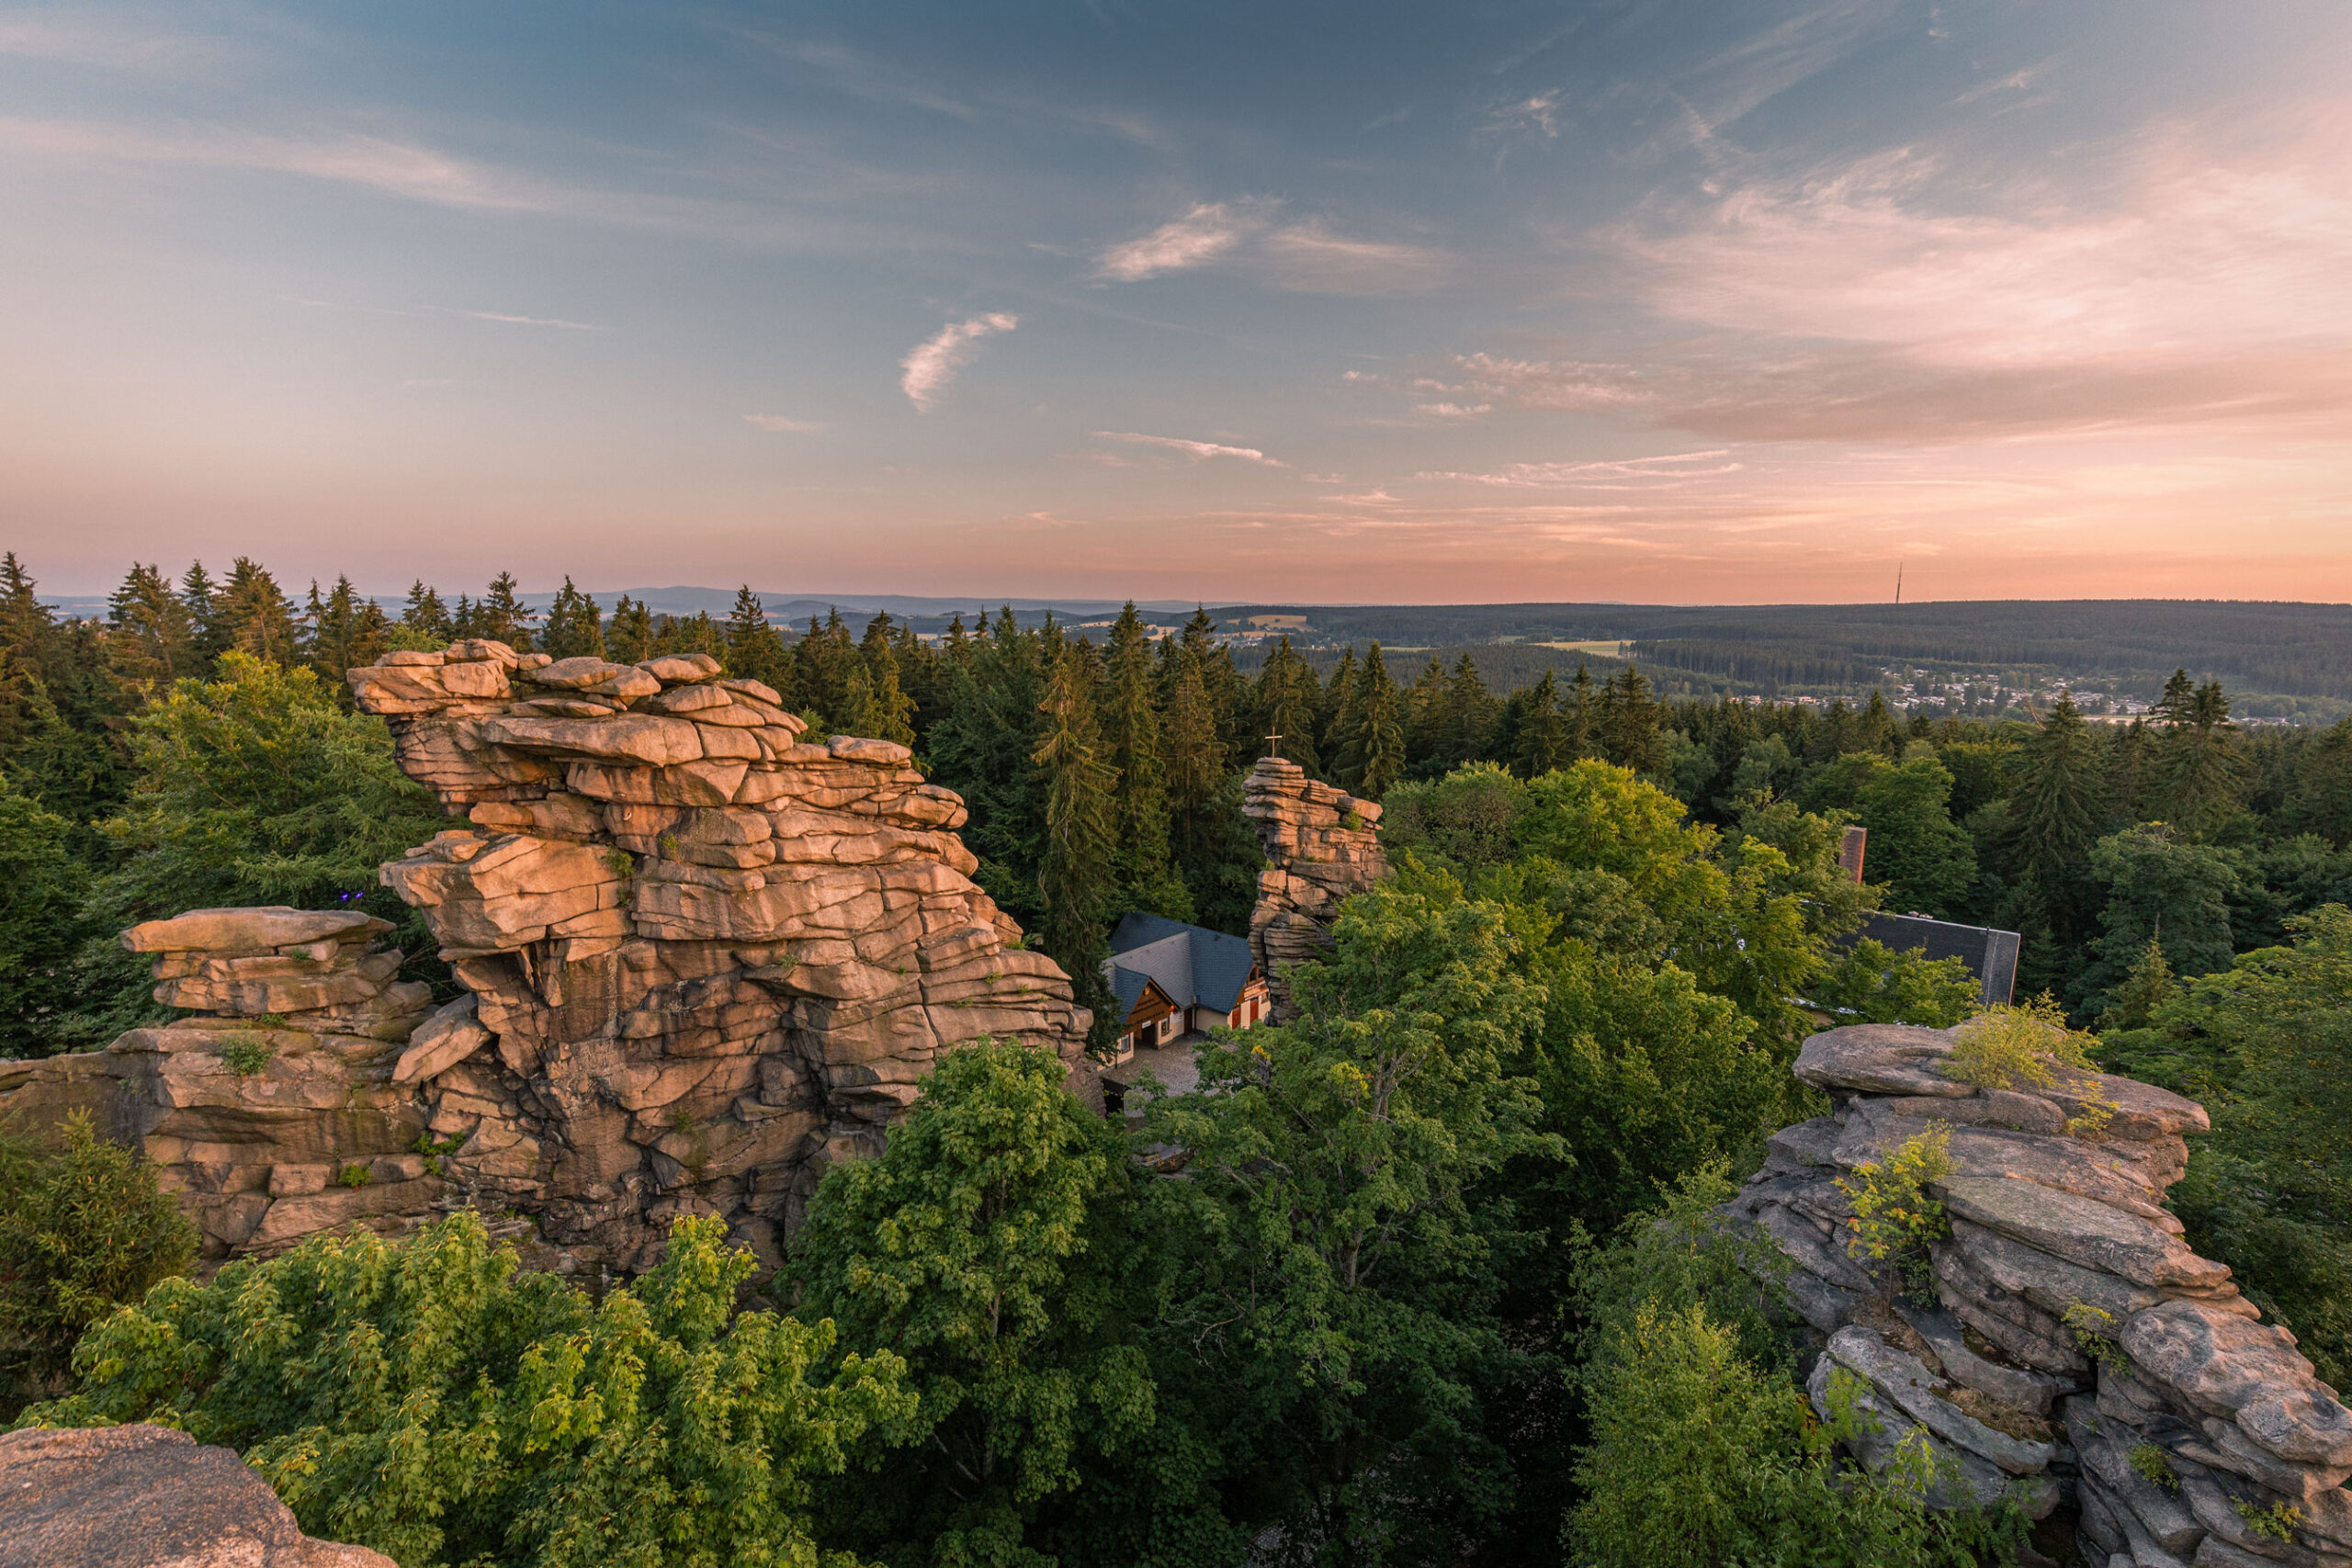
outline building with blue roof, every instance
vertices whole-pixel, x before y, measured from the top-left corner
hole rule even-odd
[[[1112,934],[1102,973],[1123,1017],[1116,1058],[1125,1062],[1138,1048],[1148,1050],[1168,1044],[1187,1033],[1220,1025],[1242,1030],[1263,1021],[1269,1010],[1269,994],[1245,939],[1140,911],[1125,914]]]

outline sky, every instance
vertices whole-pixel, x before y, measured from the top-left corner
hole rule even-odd
[[[1298,602],[1836,602],[1905,598],[2143,596],[2352,601],[2352,8],[2336,0],[1779,0],[917,4],[174,4],[0,6],[0,539],[55,593],[105,592],[132,562],[257,558],[292,585],[341,574],[384,592],[423,577],[454,594],[509,569],[527,584],[751,583],[763,591]]]

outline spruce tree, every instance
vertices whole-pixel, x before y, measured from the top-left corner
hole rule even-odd
[[[1575,758],[1566,721],[1561,711],[1555,673],[1548,668],[1532,691],[1526,693],[1520,712],[1514,764],[1521,777],[1536,778],[1567,765]]]
[[[108,663],[117,678],[153,693],[167,687],[174,680],[199,673],[199,657],[195,642],[195,629],[186,602],[175,594],[157,566],[134,564],[108,602],[107,647]]]
[[[1293,649],[1287,636],[1283,636],[1269,655],[1260,677],[1251,707],[1254,723],[1252,755],[1279,755],[1297,763],[1312,775],[1320,770],[1316,737],[1321,693],[1311,667]],[[1267,740],[1268,736],[1280,736],[1279,740]]]
[[[197,667],[194,674],[209,674],[217,657],[227,648],[227,635],[220,615],[220,590],[210,578],[200,560],[194,561],[180,581],[180,597],[187,614]]]
[[[547,613],[537,649],[558,660],[577,657],[606,657],[602,610],[594,598],[577,590],[568,573]]]
[[[1340,782],[1353,793],[1376,801],[1403,773],[1406,762],[1401,696],[1385,669],[1380,643],[1374,640],[1356,681],[1358,689],[1353,721],[1339,758]]]
[[[725,650],[722,657],[730,676],[759,681],[788,696],[793,684],[790,656],[779,634],[770,623],[761,599],[744,583],[740,586],[735,602],[724,625]]]
[[[1196,863],[1200,848],[1209,837],[1209,821],[1224,774],[1216,737],[1216,726],[1197,660],[1180,650],[1175,682],[1163,716],[1161,743],[1172,835],[1179,858],[1188,866]]]
[[[1451,710],[1450,681],[1442,660],[1432,656],[1405,697],[1407,751],[1409,761],[1417,766],[1442,760],[1445,745],[1445,723]]]
[[[867,682],[868,722],[873,728],[859,732],[912,747],[917,736],[912,723],[916,705],[903,691],[898,658],[891,635],[892,621],[887,613],[878,613],[869,623],[856,650],[856,667]]]
[[[520,598],[516,581],[510,571],[501,571],[487,587],[481,600],[474,607],[475,628],[469,635],[504,643],[518,652],[532,651],[534,645],[529,623],[535,612]]]
[[[268,570],[248,558],[238,557],[215,602],[225,649],[232,649],[288,669],[300,666],[301,638],[295,610]]]
[[[1488,756],[1499,707],[1484,682],[1474,658],[1466,650],[1459,659],[1449,682],[1439,757],[1447,766],[1455,766]]]
[[[2168,682],[2163,731],[2155,747],[2154,799],[2166,820],[2193,835],[2207,836],[2225,819],[2234,806],[2244,761],[2233,745],[2238,728],[2230,721],[2230,702],[2218,682],[2208,682],[2177,701]],[[2185,679],[2177,671],[2176,682]]]
[[[1115,773],[1113,817],[1121,897],[1127,906],[1189,921],[1193,908],[1182,880],[1173,874],[1170,858],[1168,795],[1151,664],[1142,620],[1130,601],[1114,626],[1106,652],[1106,684],[1100,711],[1105,759]]]
[[[1599,690],[1586,665],[1581,662],[1562,700],[1561,708],[1568,761],[1595,756],[1600,708]]]
[[[621,662],[633,663],[653,657],[654,634],[650,614],[645,604],[624,593],[616,603],[605,634],[608,657]]]
[[[1329,774],[1336,779],[1343,765],[1342,759],[1358,727],[1360,690],[1359,663],[1352,645],[1344,650],[1324,691],[1318,750]]]
[[[1038,874],[1040,946],[1069,975],[1077,1002],[1094,1012],[1091,1043],[1100,1050],[1116,1039],[1121,1021],[1101,969],[1108,954],[1107,927],[1117,896],[1114,831],[1114,773],[1105,761],[1087,669],[1088,660],[1079,645],[1063,646],[1043,704],[1044,733],[1032,757],[1045,788],[1045,829]]]
[[[451,618],[436,591],[418,578],[413,581],[400,619],[402,626],[435,644],[445,644],[452,638]]]
[[[1661,730],[1662,706],[1651,698],[1645,678],[1631,664],[1602,686],[1596,720],[1600,750],[1607,760],[1638,773],[1655,773],[1664,766],[1667,750]]]

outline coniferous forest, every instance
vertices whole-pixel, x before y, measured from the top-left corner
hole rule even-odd
[[[1636,661],[1491,688],[1472,649],[1442,661],[1394,661],[1375,641],[1314,663],[1283,641],[1242,667],[1207,615],[1158,637],[1132,608],[1103,634],[990,615],[928,640],[887,615],[779,630],[747,588],[723,620],[561,592],[527,604],[511,575],[451,598],[419,581],[396,614],[342,582],[292,592],[258,564],[131,569],[100,618],[60,619],[14,554],[0,561],[0,1055],[89,1050],[160,1014],[119,929],[196,907],[359,907],[397,922],[408,976],[455,991],[428,936],[375,874],[441,822],[341,678],[381,653],[482,637],[559,657],[705,652],[780,693],[813,731],[895,739],[967,804],[978,881],[1069,975],[1103,1044],[1117,1029],[1100,964],[1127,909],[1244,932],[1263,862],[1240,807],[1245,772],[1271,749],[1382,807],[1393,877],[1346,904],[1330,956],[1296,976],[1297,1019],[1204,1046],[1199,1091],[1154,1098],[1135,1129],[1084,1112],[1049,1054],[989,1045],[947,1056],[882,1157],[829,1174],[781,1272],[766,1277],[707,1220],[681,1219],[661,1267],[598,1292],[523,1270],[464,1213],[401,1240],[334,1239],[189,1280],[190,1237],[142,1165],[85,1124],[0,1135],[0,1372],[21,1419],[69,1426],[158,1418],[243,1452],[312,1531],[424,1564],[709,1563],[1065,1564],[1968,1564],[2067,1551],[1996,1509],[1930,1513],[1901,1483],[1846,1469],[1802,1406],[1795,1350],[1764,1258],[1709,1219],[1779,1129],[1820,1109],[1789,1066],[1825,1021],[1956,1023],[1977,1009],[1959,965],[1850,940],[1867,910],[1912,911],[2021,933],[2018,999],[2092,1039],[2101,1065],[2194,1096],[2212,1112],[2171,1208],[2338,1387],[2352,1359],[2352,726],[2240,728],[2223,685],[2177,673],[2144,717],[2094,724],[2067,700],[1984,721],[1860,705],[1659,699]],[[1865,884],[1838,873],[1846,825],[1869,829]]]

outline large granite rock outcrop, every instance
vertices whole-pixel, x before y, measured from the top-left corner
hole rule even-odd
[[[427,1021],[398,1072],[413,1081],[449,1181],[471,1201],[527,1209],[558,1247],[628,1269],[649,1264],[676,1214],[715,1212],[770,1259],[830,1162],[873,1153],[941,1053],[985,1036],[1049,1045],[1069,1062],[1080,1092],[1099,1092],[1082,1053],[1090,1018],[1050,958],[1019,948],[1020,931],[970,879],[978,863],[954,833],[967,817],[958,796],[922,779],[903,745],[847,736],[805,745],[804,724],[759,682],[728,679],[707,655],[667,656],[635,664],[516,655],[503,644],[470,639],[439,653],[394,653],[348,677],[358,706],[387,717],[401,767],[466,820],[384,869],[384,882],[422,911],[472,1003]]]
[[[1794,1070],[1831,1100],[1831,1113],[1776,1134],[1767,1162],[1727,1212],[1761,1230],[1790,1261],[1789,1300],[1824,1343],[1808,1390],[1825,1415],[1838,1382],[1876,1427],[1855,1445],[1863,1462],[1879,1465],[1910,1432],[1922,1429],[1937,1461],[1937,1503],[2014,1497],[2038,1517],[2070,1506],[2085,1560],[2102,1568],[2342,1568],[2352,1562],[2352,1416],[2281,1327],[2262,1323],[2222,1264],[2195,1255],[2162,1201],[2187,1163],[2185,1134],[2207,1130],[2207,1114],[2194,1102],[2128,1078],[2098,1074],[2034,1092],[1977,1089],[1943,1071],[1954,1043],[1950,1031],[1859,1025],[1814,1035]],[[1854,1209],[1839,1181],[1922,1133],[1948,1137],[1950,1173],[1928,1190],[1944,1204],[1951,1235],[1931,1247],[1934,1301],[1905,1299],[1850,1252]],[[2081,1136],[2085,1107],[2109,1107],[2103,1128]]]
[[[726,679],[707,656],[667,656],[634,665],[516,655],[503,644],[470,639],[436,653],[397,652],[348,676],[358,705],[388,718],[401,767],[435,791],[457,821],[381,874],[424,918],[465,993],[435,1009],[424,985],[400,982],[387,923],[353,911],[209,910],[134,928],[125,944],[155,956],[158,998],[196,1015],[124,1036],[103,1052],[0,1066],[0,1108],[38,1122],[88,1106],[116,1137],[142,1144],[203,1226],[205,1258],[273,1251],[355,1220],[390,1230],[465,1204],[504,1214],[537,1262],[571,1270],[649,1267],[679,1214],[718,1213],[770,1264],[829,1164],[874,1153],[941,1053],[985,1037],[1046,1045],[1069,1063],[1077,1092],[1099,1105],[1100,1087],[1082,1053],[1091,1015],[1074,1005],[1069,979],[974,883],[960,798],[922,780],[903,745],[850,737],[803,744],[804,725],[758,682]]]
[[[24,1430],[0,1435],[0,1568],[397,1568],[392,1560],[370,1549],[309,1539],[270,1488],[229,1449],[198,1445],[185,1432],[140,1423],[109,1428]]]
[[[1389,868],[1376,831],[1383,807],[1307,776],[1301,767],[1283,758],[1270,757],[1259,761],[1245,782],[1243,814],[1251,820],[1270,866],[1261,873],[1250,929],[1251,953],[1270,991],[1271,1018],[1278,1022],[1292,1014],[1287,969],[1295,964],[1318,956],[1331,946],[1330,928],[1341,901],[1386,875]]]

